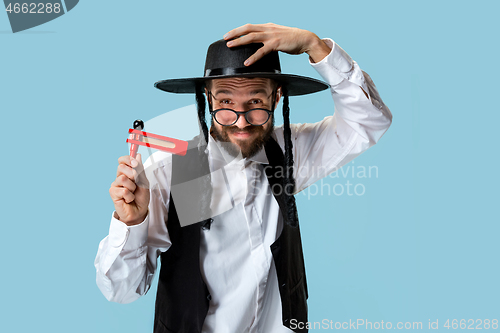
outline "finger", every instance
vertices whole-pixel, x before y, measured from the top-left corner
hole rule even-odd
[[[117,168],[117,177],[121,175],[124,175],[135,182],[136,172],[133,168],[125,164],[119,164]]]
[[[245,67],[246,66],[250,66],[251,65],[260,59],[267,54],[272,51],[272,48],[268,46],[264,45],[264,46],[260,48],[244,62]]]
[[[135,195],[126,188],[122,187],[111,187],[109,191],[111,197],[113,201],[114,202],[118,202],[123,200],[126,203],[130,203],[134,201],[135,199]]]
[[[149,182],[146,176],[143,163],[142,162],[142,158],[141,154],[137,154],[136,159],[136,160],[138,164],[134,169],[136,173],[135,181],[137,185],[143,188],[149,188]]]
[[[251,43],[262,42],[266,41],[266,36],[264,33],[258,32],[253,32],[227,42],[227,46],[230,47],[234,47]]]
[[[119,164],[124,164],[130,167],[133,167],[132,162],[133,158],[131,156],[127,155],[123,156],[121,156],[118,160]]]
[[[128,204],[134,201],[135,199],[135,195],[128,190],[129,189],[124,188],[122,189],[123,195],[123,200]]]
[[[124,175],[121,175],[116,178],[116,179],[112,184],[112,186],[117,187],[123,187],[127,188],[130,192],[134,193],[137,187],[135,183],[136,182],[134,182]]]
[[[246,24],[244,25],[239,27],[231,30],[225,34],[223,38],[226,40],[228,40],[256,31],[262,31],[263,27],[263,25],[259,24]]]
[[[127,155],[119,158],[119,164],[118,168],[117,175],[124,174],[128,177],[133,180],[138,177],[136,175],[143,171],[143,168],[140,154],[139,153],[137,159]]]

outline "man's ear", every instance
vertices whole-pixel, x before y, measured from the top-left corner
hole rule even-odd
[[[208,93],[208,91],[206,87],[205,86],[204,91],[205,95],[209,106],[210,104],[211,106],[211,102],[210,95]]]
[[[277,89],[275,105],[275,109],[276,109],[280,100],[282,96],[282,90],[281,86],[278,86]]]

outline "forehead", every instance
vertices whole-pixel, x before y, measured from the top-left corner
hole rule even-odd
[[[212,93],[216,94],[217,92],[234,93],[242,93],[242,94],[254,92],[271,93],[272,89],[272,80],[267,78],[243,78],[240,77],[236,78],[232,78],[216,79],[212,80],[211,85],[211,89]]]

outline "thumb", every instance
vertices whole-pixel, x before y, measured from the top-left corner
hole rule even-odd
[[[144,166],[142,162],[142,158],[141,154],[137,154],[135,158],[135,162],[136,160],[138,165],[134,166],[134,170],[136,171],[135,182],[137,186],[144,188],[149,188],[149,182],[146,176]]]

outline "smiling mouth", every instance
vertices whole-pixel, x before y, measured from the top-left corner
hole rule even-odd
[[[230,134],[236,137],[247,137],[251,136],[252,133],[248,131],[237,131],[230,133]]]

